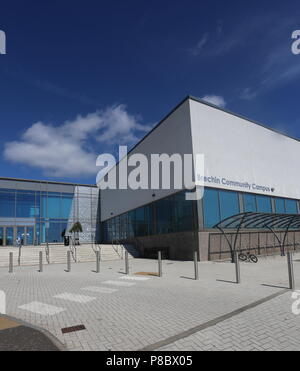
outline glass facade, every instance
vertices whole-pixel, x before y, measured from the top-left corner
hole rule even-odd
[[[231,216],[239,214],[241,212],[239,202],[239,197],[237,192],[226,191],[214,189],[206,188],[204,193],[203,202],[203,212],[204,228],[208,229],[212,228],[219,222]]]
[[[215,225],[221,220],[220,216],[219,197],[219,191],[214,189],[205,189],[203,201],[204,219],[204,224],[205,228],[211,228]]]
[[[251,194],[245,194],[243,195],[244,207],[244,212],[257,212],[257,209],[256,196]]]
[[[256,196],[257,206],[257,210],[258,212],[267,213],[271,213],[272,211],[271,197],[258,195]]]
[[[64,234],[68,232],[75,222],[80,221],[83,227],[82,239],[88,243],[93,240],[99,241],[100,220],[98,215],[99,199],[98,188],[78,186],[64,186],[65,191],[54,191],[52,186],[47,185],[39,190],[34,190],[37,186],[27,189],[4,187],[0,181],[0,246],[11,246],[16,244],[16,240],[19,236],[25,245],[38,245],[42,243],[62,243]],[[198,208],[197,201],[187,201],[185,196],[186,190],[110,219],[101,224],[101,242],[124,241],[138,237],[190,231],[196,231],[200,228],[211,229],[222,220],[242,212],[256,212],[296,214],[299,209],[298,201],[295,200],[221,190],[206,187],[203,200],[199,201],[203,214],[199,216],[200,226],[198,226]],[[54,189],[59,189],[56,185]]]
[[[111,242],[115,240],[127,240],[135,237],[173,233],[183,231],[192,231],[198,229],[197,210],[197,205],[196,201],[185,201],[185,191],[184,191],[153,203],[113,218],[102,223],[103,237],[103,242]],[[298,205],[296,200],[278,198],[261,195],[251,194],[220,190],[211,188],[206,188],[202,202],[203,216],[203,225],[205,229],[211,229],[219,222],[231,216],[236,215],[242,212],[287,213],[298,214]]]
[[[25,245],[38,245],[42,243],[62,243],[63,239],[64,233],[68,231],[75,222],[80,221],[86,230],[89,230],[90,236],[92,229],[95,237],[97,226],[98,190],[91,187],[65,186],[73,192],[53,192],[41,190],[35,190],[19,189],[17,184],[18,189],[8,188],[0,188],[0,246],[10,246],[16,244],[16,240],[19,236]],[[51,185],[47,184],[47,187],[39,187],[51,189]],[[37,188],[36,184],[33,184],[33,188]],[[58,188],[59,184],[53,187]]]
[[[236,192],[224,191],[220,191],[219,194],[220,210],[220,214],[221,220],[223,220],[233,215],[239,214],[240,212],[239,202],[238,195]]]
[[[150,204],[124,214],[113,218],[102,223],[103,242],[111,242],[115,240],[125,240],[134,238],[134,237],[173,233],[183,231],[191,231],[197,229],[197,206],[195,201],[186,201],[185,196],[186,191],[184,191],[168,197],[154,202]]]

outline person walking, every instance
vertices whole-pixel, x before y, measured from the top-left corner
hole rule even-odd
[[[16,240],[17,245],[19,248],[22,247],[22,240],[19,235]]]

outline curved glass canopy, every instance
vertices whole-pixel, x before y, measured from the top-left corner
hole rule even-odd
[[[281,255],[285,256],[285,250],[287,237],[290,230],[295,230],[300,229],[300,214],[279,214],[269,213],[247,212],[232,216],[223,220],[213,227],[220,230],[225,237],[229,245],[233,262],[234,260],[234,252],[236,251],[237,239],[239,234],[242,229],[257,229],[262,230],[266,229],[274,234],[277,241],[279,242],[281,250]],[[231,241],[227,238],[226,230],[236,230],[235,238]],[[282,232],[284,233],[282,238]]]

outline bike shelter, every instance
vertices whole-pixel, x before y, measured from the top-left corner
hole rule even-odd
[[[231,259],[232,263],[236,263],[237,283],[240,283],[240,278],[238,256],[239,251],[237,248],[238,237],[241,232],[247,230],[256,230],[259,232],[266,230],[272,233],[279,245],[281,256],[285,256],[288,252],[288,265],[290,288],[294,288],[293,264],[292,261],[291,252],[295,251],[296,245],[288,243],[288,235],[290,231],[300,230],[300,214],[279,214],[269,213],[249,212],[245,212],[227,218],[221,221],[213,227],[220,231],[225,238],[230,249]],[[231,235],[234,233],[233,238],[228,238],[228,234],[229,230]]]

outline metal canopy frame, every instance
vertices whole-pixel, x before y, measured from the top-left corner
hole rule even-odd
[[[225,219],[220,222],[213,227],[219,229],[224,236],[230,248],[232,262],[234,262],[234,254],[236,250],[237,240],[241,229],[266,229],[274,235],[280,246],[281,256],[285,256],[285,250],[288,233],[291,229],[296,230],[300,229],[300,214],[279,214],[269,213],[247,212],[235,215]],[[230,241],[226,232],[228,230],[236,230],[233,241]],[[279,232],[284,232],[283,238],[280,238]]]

